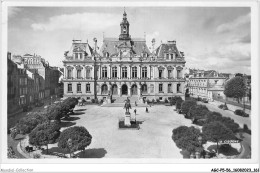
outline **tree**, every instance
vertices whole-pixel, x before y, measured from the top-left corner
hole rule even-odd
[[[179,127],[178,127],[174,129],[173,129],[172,133],[172,137],[173,141],[175,141],[182,137],[186,132],[187,134],[187,132],[189,129],[189,127],[185,126],[181,126]]]
[[[216,121],[206,124],[204,124],[202,128],[202,132],[204,136],[208,141],[215,142],[217,143],[217,152],[219,155],[219,149],[218,151],[219,146],[218,145],[220,141],[228,140],[232,140],[236,139],[236,138],[232,131],[220,122]]]
[[[62,132],[59,138],[58,143],[58,147],[65,150],[69,151],[70,153],[79,150],[85,150],[86,147],[90,145],[92,138],[92,137],[86,128],[81,126],[75,126],[66,129],[63,131]]]
[[[31,132],[37,125],[45,122],[49,122],[49,120],[45,113],[43,112],[30,112],[32,113],[28,113],[25,117],[21,118],[17,124],[16,125],[17,132],[21,134],[26,134]]]
[[[193,119],[193,123],[197,123],[195,122],[200,119],[205,119],[207,114],[209,113],[209,112],[208,108],[204,105],[196,105],[192,107],[191,107],[189,111],[189,117]]]
[[[52,122],[52,123],[47,122],[47,123],[40,124],[33,130],[32,131],[29,135],[29,143],[32,145],[37,146],[41,146],[46,145],[47,149],[47,154],[48,152],[48,144],[52,144],[57,142],[56,141],[58,138],[60,134],[60,127],[56,122]]]
[[[196,101],[192,100],[186,100],[188,101],[184,101],[181,106],[181,110],[183,114],[187,115],[191,107],[192,107],[196,105]]]
[[[200,153],[203,149],[202,144],[206,142],[206,141],[203,136],[200,132],[200,130],[194,127],[181,126],[173,130],[173,133],[172,138],[178,148],[189,151],[191,153],[196,151],[200,151]],[[202,141],[199,141],[199,137],[201,136],[202,137]]]
[[[178,100],[182,100],[182,98],[178,96],[173,96],[175,97],[171,97],[170,102],[171,105],[175,105]]]
[[[46,114],[49,120],[55,120],[60,121],[60,119],[64,116],[64,112],[66,112],[66,111],[62,109],[65,108],[60,105],[52,104],[54,105],[50,105],[47,109],[47,114]]]
[[[226,96],[227,97],[232,97],[237,98],[239,104],[239,98],[241,98],[245,96],[246,88],[246,86],[242,77],[238,76],[235,77],[229,80],[226,84],[224,89],[224,93]]]
[[[176,103],[176,109],[179,110],[181,109],[181,106],[183,102],[183,100],[177,100]]]
[[[238,124],[234,122],[234,120],[229,117],[223,117],[222,114],[221,114],[217,112],[208,112],[207,116],[206,121],[205,123],[209,123],[217,121],[220,122],[228,128],[234,133],[238,132],[239,126]]]

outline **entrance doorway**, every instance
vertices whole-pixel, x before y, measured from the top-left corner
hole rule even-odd
[[[137,95],[138,94],[137,91],[137,85],[133,84],[135,85],[132,85],[131,91],[132,95]]]
[[[112,87],[112,95],[118,95],[118,89],[116,84],[115,83]]]
[[[126,84],[125,84],[123,85],[122,86],[122,95],[127,95],[128,93],[128,88]]]

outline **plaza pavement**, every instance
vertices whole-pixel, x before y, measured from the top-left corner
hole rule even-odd
[[[86,150],[85,153],[81,153],[80,157],[87,158],[95,158],[99,157],[110,158],[174,158],[178,159],[183,157],[180,152],[181,150],[176,146],[171,137],[173,129],[182,125],[190,126],[192,125],[190,120],[184,118],[184,116],[173,111],[174,107],[161,105],[149,107],[149,113],[146,113],[144,107],[137,107],[137,121],[141,121],[140,128],[139,130],[132,130],[130,129],[118,130],[118,121],[124,117],[125,109],[118,107],[102,107],[95,105],[87,105],[74,108],[76,115],[71,115],[73,121],[68,122],[72,125],[83,126],[89,131],[92,136],[92,141],[90,145]],[[134,108],[129,110],[134,118]],[[58,144],[49,145],[49,148],[54,147]]]

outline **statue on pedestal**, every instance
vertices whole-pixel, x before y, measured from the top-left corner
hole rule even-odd
[[[129,98],[128,97],[125,103],[124,107],[126,110],[125,114],[130,114],[129,109],[131,109],[131,106]]]

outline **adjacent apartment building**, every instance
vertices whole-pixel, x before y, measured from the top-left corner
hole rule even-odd
[[[189,78],[187,82],[187,87],[188,91],[192,97],[206,98],[207,99],[210,101],[214,100],[214,98],[216,98],[221,97],[221,98],[225,97],[224,94],[224,86],[227,79],[227,77],[223,76],[214,70],[205,71],[203,70],[190,70],[190,74]]]

